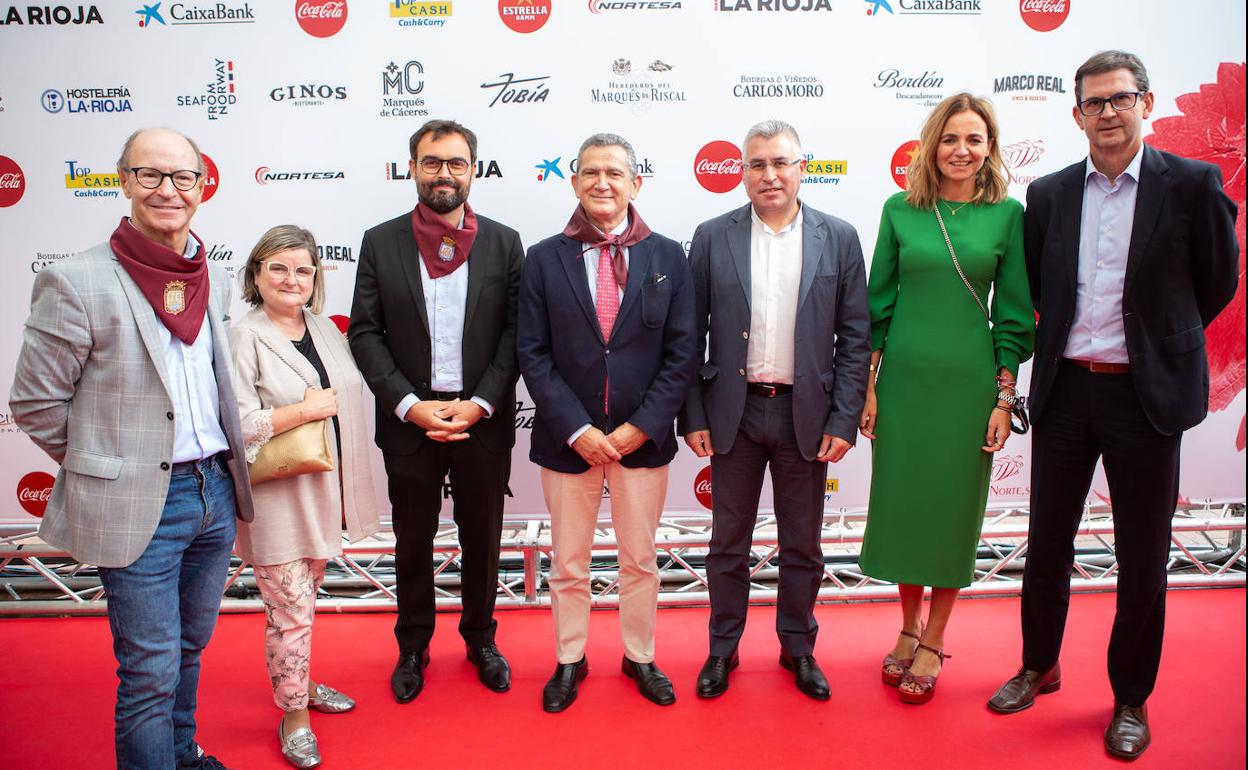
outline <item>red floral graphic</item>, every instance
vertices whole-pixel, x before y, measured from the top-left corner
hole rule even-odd
[[[1236,229],[1239,246],[1239,285],[1232,301],[1207,329],[1207,351],[1211,373],[1210,411],[1219,411],[1227,408],[1238,393],[1245,388],[1245,165],[1246,147],[1245,124],[1245,63],[1224,62],[1219,65],[1216,83],[1202,84],[1198,93],[1183,94],[1175,100],[1182,115],[1160,119],[1153,123],[1154,133],[1145,139],[1155,148],[1218,165],[1222,174],[1226,193],[1238,206]],[[1239,451],[1245,450],[1245,424],[1242,417],[1235,445]]]

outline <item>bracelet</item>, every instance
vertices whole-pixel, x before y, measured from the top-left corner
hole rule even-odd
[[[1013,409],[1009,408],[998,405],[994,405],[994,409],[1003,411],[1009,414],[1013,414]]]

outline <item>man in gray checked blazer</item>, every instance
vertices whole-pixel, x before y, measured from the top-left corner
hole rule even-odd
[[[203,159],[191,140],[167,129],[138,131],[127,140],[118,165],[121,187],[133,208],[108,241],[41,272],[36,278],[9,405],[17,423],[60,467],[40,530],[43,540],[101,568],[120,679],[115,714],[115,749],[120,768],[223,768],[195,744],[195,706],[201,653],[215,625],[235,534],[235,516],[249,521],[253,515],[226,331],[229,285],[224,274],[205,260],[202,242],[189,229],[204,188]]]

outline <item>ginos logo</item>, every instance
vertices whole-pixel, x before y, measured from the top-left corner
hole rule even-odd
[[[34,471],[23,476],[17,485],[17,498],[19,503],[26,512],[40,518],[44,515],[55,479],[52,475],[41,471]]]
[[[327,38],[339,32],[343,27],[347,19],[348,10],[346,0],[296,0],[295,11],[297,22],[307,34],[320,38]]]
[[[714,193],[725,193],[731,191],[741,182],[743,167],[741,150],[731,142],[723,140],[716,140],[705,145],[698,153],[695,160],[694,171],[697,180],[704,189]]]
[[[919,140],[911,140],[901,145],[895,152],[891,160],[890,172],[895,183],[903,190],[907,189],[907,173],[908,167],[919,150]]]
[[[25,188],[24,173],[18,164],[9,157],[0,155],[0,207],[7,207],[15,205],[23,196]]]
[[[331,315],[330,319],[336,326],[341,333],[346,337],[350,321],[349,316],[339,315]]]
[[[1020,14],[1023,20],[1031,29],[1041,32],[1051,31],[1062,25],[1068,16],[1070,8],[1068,0],[1020,0],[1019,6]]]
[[[514,31],[520,33],[531,33],[541,28],[548,21],[551,11],[551,0],[499,0],[498,7],[499,16],[505,25]]]
[[[217,192],[219,185],[219,176],[217,167],[211,158],[206,154],[202,154],[205,172],[205,184],[201,200],[201,203],[206,202],[212,198]]]
[[[712,494],[711,467],[708,465],[699,472],[696,477],[694,483],[694,493],[699,503],[708,510],[712,509]]]

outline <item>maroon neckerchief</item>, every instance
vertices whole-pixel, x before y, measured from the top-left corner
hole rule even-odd
[[[453,228],[438,214],[425,205],[418,204],[412,212],[411,221],[413,233],[419,253],[432,280],[453,272],[466,262],[477,232],[477,219],[470,206],[465,201],[462,228]]]
[[[110,238],[110,247],[122,265],[151,305],[157,316],[172,334],[188,345],[193,344],[203,323],[210,296],[210,287],[207,264],[201,239],[191,233],[198,244],[195,256],[188,258],[144,236],[126,217],[122,217],[119,225]]]
[[[589,244],[592,249],[600,249],[605,246],[615,246],[612,262],[616,283],[622,290],[627,285],[627,267],[622,249],[630,247],[650,236],[652,232],[642,219],[631,202],[627,211],[628,225],[623,233],[619,235],[605,234],[592,223],[585,212],[583,206],[578,205],[564,231],[564,235],[577,241]]]

